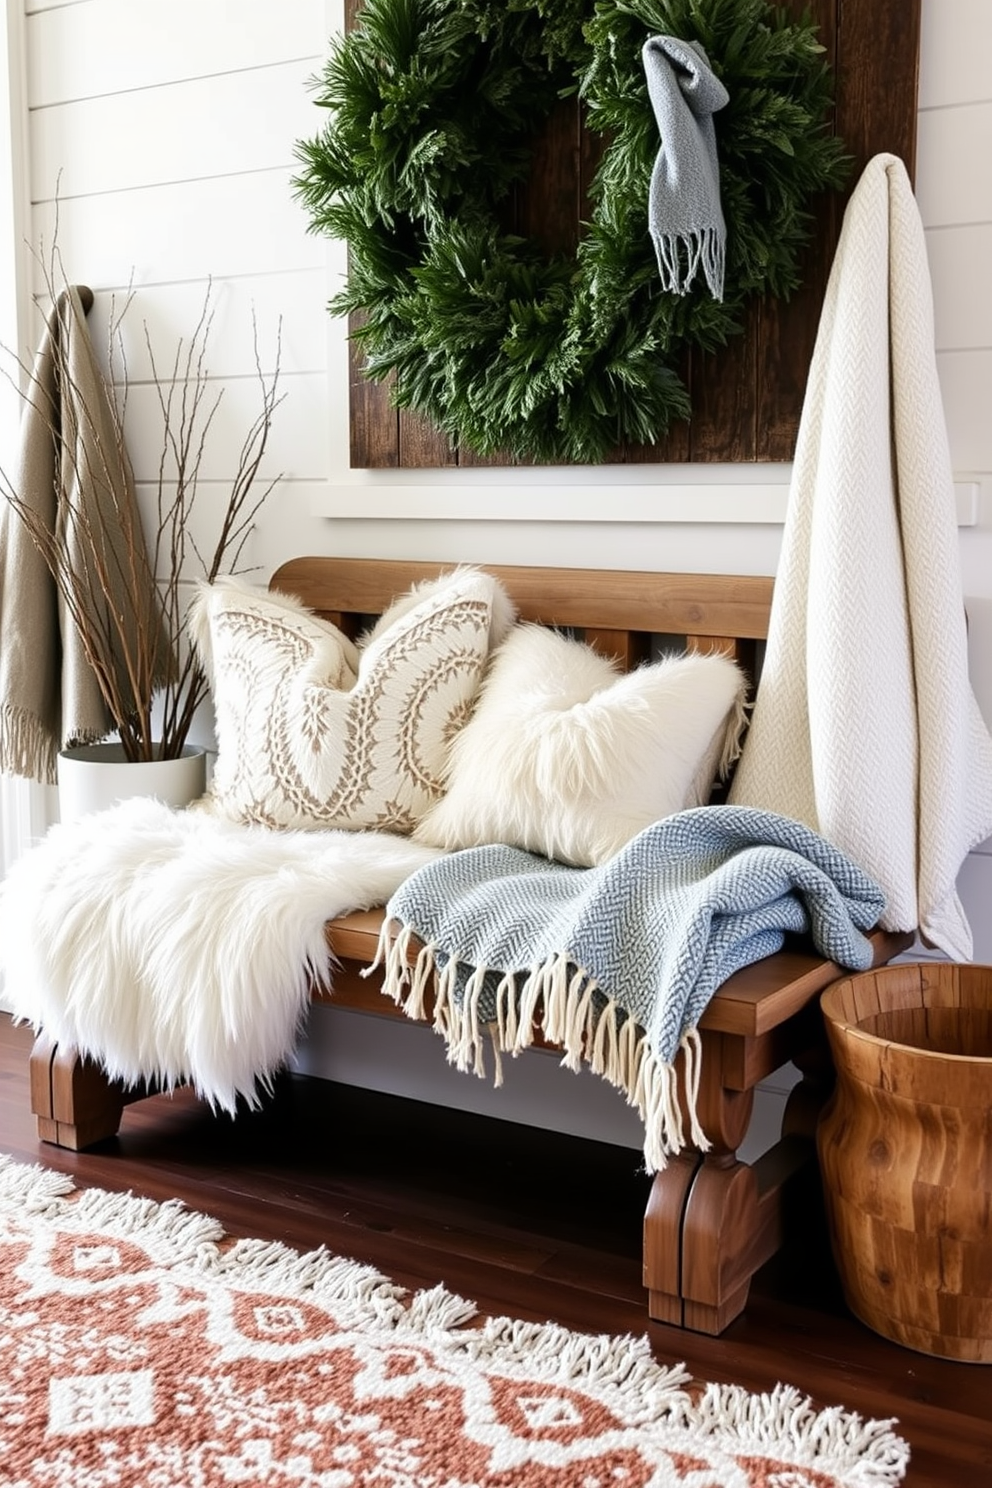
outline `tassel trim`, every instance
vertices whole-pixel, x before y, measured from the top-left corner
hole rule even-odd
[[[485,1077],[485,1045],[491,1043],[495,1062],[494,1086],[502,1085],[501,1054],[517,1055],[533,1044],[535,1032],[563,1050],[563,1065],[576,1073],[584,1064],[624,1094],[628,1104],[637,1110],[645,1128],[644,1158],[648,1172],[662,1171],[670,1158],[689,1145],[701,1152],[711,1147],[697,1116],[701,1071],[701,1041],[696,1029],[687,1030],[680,1042],[681,1063],[664,1064],[651,1049],[644,1030],[601,991],[597,980],[559,953],[525,972],[503,974],[496,988],[496,1018],[491,1024],[480,1023],[479,1003],[490,968],[465,966],[453,955],[439,965],[437,945],[427,942],[412,956],[416,936],[411,926],[387,920],[382,927],[374,961],[360,973],[366,977],[379,970],[383,977],[382,989],[412,1020],[425,1021],[427,989],[434,990],[433,1029],[445,1039],[448,1061],[461,1071]],[[459,975],[469,972],[461,997],[457,995]]]
[[[722,303],[725,266],[725,238],[714,226],[682,233],[664,233],[652,232],[663,289],[681,296],[688,293],[698,272],[702,268],[710,293],[715,300]]]
[[[22,709],[5,706],[0,709],[0,773],[34,780],[46,784],[56,784],[58,743],[37,717]]]

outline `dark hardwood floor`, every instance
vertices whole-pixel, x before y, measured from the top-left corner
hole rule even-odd
[[[788,1246],[757,1276],[746,1313],[717,1339],[648,1322],[640,1275],[640,1228],[649,1182],[629,1151],[309,1079],[286,1077],[264,1110],[237,1117],[214,1116],[187,1092],[153,1098],[127,1109],[119,1137],[80,1155],[39,1142],[29,1107],[27,1064],[32,1035],[0,1013],[0,1151],[73,1174],[77,1184],[137,1192],[159,1200],[177,1196],[191,1207],[216,1215],[232,1235],[271,1238],[305,1250],[321,1245],[374,1265],[411,1289],[442,1282],[486,1311],[557,1322],[580,1330],[648,1333],[658,1359],[684,1362],[701,1379],[733,1381],[755,1391],[786,1381],[809,1393],[819,1405],[838,1404],[872,1417],[896,1416],[914,1454],[906,1482],[913,1488],[982,1488],[992,1484],[992,1366],[957,1364],[914,1353],[878,1337],[847,1314],[829,1255],[816,1181],[797,1197]]]

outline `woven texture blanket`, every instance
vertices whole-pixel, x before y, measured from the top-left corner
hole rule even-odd
[[[969,683],[966,627],[950,458],[935,360],[930,279],[922,224],[905,168],[895,156],[881,154],[869,162],[849,202],[823,309],[804,403],[763,671],[745,746],[730,794],[731,802],[774,810],[803,821],[849,853],[883,886],[888,902],[884,928],[914,931],[955,959],[970,960],[973,936],[956,892],[956,876],[969,849],[992,832],[992,744]]]
[[[413,1017],[424,1017],[426,993],[436,973],[435,1027],[447,1040],[450,1061],[483,1075],[483,1048],[488,1035],[498,1052],[518,1053],[532,1041],[535,1018],[544,1036],[565,1050],[565,1064],[576,1070],[582,1061],[624,1091],[645,1122],[645,1161],[652,1172],[686,1144],[673,1061],[684,1050],[685,1101],[694,1145],[708,1145],[694,1114],[700,1046],[695,1027],[712,994],[733,972],[780,949],[786,932],[810,933],[819,952],[846,967],[863,970],[872,963],[872,948],[862,932],[876,925],[885,903],[879,887],[843,853],[801,823],[761,810],[719,805],[688,810],[654,823],[600,868],[577,869],[504,845],[490,845],[441,857],[411,875],[390,898],[377,964],[385,963],[384,989]],[[408,956],[414,936],[424,944],[412,967]]]

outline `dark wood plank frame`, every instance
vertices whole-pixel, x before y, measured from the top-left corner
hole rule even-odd
[[[921,0],[786,0],[785,8],[797,16],[809,10],[836,78],[834,130],[843,139],[854,164],[848,192],[814,202],[816,234],[804,258],[801,287],[788,302],[766,299],[750,308],[745,333],[717,354],[686,356],[685,372],[693,409],[691,421],[675,426],[659,444],[619,448],[610,463],[717,462],[750,463],[791,461],[822,301],[847,198],[868,160],[881,151],[903,159],[912,180],[915,170]],[[577,103],[555,115],[537,148],[530,191],[518,206],[519,227],[552,249],[574,249],[587,208],[585,191],[594,163],[595,140],[583,128]],[[456,449],[422,418],[392,407],[389,383],[371,383],[362,376],[360,351],[350,342],[351,465],[356,468],[424,468],[512,464],[507,458],[480,459]],[[346,27],[353,25],[362,0],[346,0]]]
[[[698,1115],[712,1147],[705,1153],[686,1152],[656,1176],[644,1220],[644,1280],[652,1319],[718,1334],[743,1310],[753,1274],[781,1246],[789,1180],[815,1156],[814,1125],[833,1082],[817,995],[845,973],[798,943],[734,975],[719,989],[701,1018],[702,1059]],[[757,644],[766,636],[773,581],[765,577],[493,566],[525,620],[578,629],[589,643],[629,668],[645,657],[655,636],[680,637],[691,650],[726,652],[753,669]],[[31,1097],[41,1139],[77,1150],[115,1135],[126,1104],[151,1092],[125,1090],[72,1049],[59,1048],[42,1032],[31,1055]],[[437,575],[445,564],[316,557],[292,560],[277,570],[271,582],[353,634],[412,584]],[[405,1016],[361,970],[373,962],[383,913],[373,910],[348,915],[327,924],[327,942],[337,963],[330,995],[315,989],[314,997],[345,1007],[392,1018]],[[804,1075],[788,1101],[780,1141],[756,1163],[748,1166],[736,1154],[749,1126],[757,1084],[791,1059]],[[875,965],[885,963],[910,943],[911,936],[874,932]]]

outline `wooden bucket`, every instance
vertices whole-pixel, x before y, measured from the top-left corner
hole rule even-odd
[[[849,1308],[874,1331],[915,1350],[961,1361],[992,1363],[992,966],[926,963],[893,966],[844,979],[824,992],[821,1001],[838,1081],[818,1126],[817,1141],[833,1251]]]

